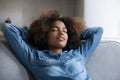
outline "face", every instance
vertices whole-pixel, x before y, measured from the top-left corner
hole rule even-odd
[[[63,22],[58,20],[59,21],[55,21],[50,29],[48,33],[48,37],[47,35],[48,39],[48,44],[49,48],[55,48],[62,49],[66,46],[68,38],[67,31],[67,29],[64,23]]]

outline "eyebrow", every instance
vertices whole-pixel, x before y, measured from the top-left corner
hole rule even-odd
[[[53,26],[50,28],[54,27],[59,28],[58,26]],[[68,29],[66,27],[62,27],[64,29]]]

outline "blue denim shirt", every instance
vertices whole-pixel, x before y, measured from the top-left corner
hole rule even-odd
[[[86,70],[85,65],[91,56],[94,52],[99,43],[99,42],[101,38],[102,32],[103,34],[103,29],[99,27],[88,28],[81,37],[80,39],[86,40],[79,46],[80,47],[74,50],[64,51],[63,51],[60,56],[57,55],[53,53],[48,50],[40,51],[41,50],[36,50],[30,47],[25,41],[26,38],[28,34],[28,31],[23,28],[17,27],[15,25],[7,23],[5,23],[4,25],[3,23],[2,30],[3,32],[5,37],[9,44],[12,50],[17,57],[24,66],[30,70],[35,78],[35,80],[91,80]]]

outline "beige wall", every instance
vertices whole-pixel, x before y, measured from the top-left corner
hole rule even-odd
[[[82,18],[84,18],[84,0],[76,0],[75,3],[75,16]]]
[[[76,1],[78,0],[0,0],[0,23],[4,22],[4,20],[8,17],[10,17],[12,20],[13,24],[20,26],[29,26],[33,20],[37,19],[43,11],[47,11],[46,10],[51,8],[59,10],[63,15],[68,16],[78,16],[78,13],[77,15],[75,10]],[[78,11],[78,8],[77,9]]]
[[[28,25],[35,19],[39,17],[42,12],[46,11],[46,10],[51,8],[59,10],[63,15],[72,16],[74,16],[74,1],[76,0],[33,0],[35,1],[31,0],[25,0],[23,4],[23,17],[24,21],[23,19],[23,24]]]
[[[23,16],[22,11],[22,6],[21,8],[22,4],[22,1],[20,0],[0,0],[0,23],[3,23],[7,17],[9,17],[13,20],[11,21],[18,25],[21,25],[22,23],[22,14]]]

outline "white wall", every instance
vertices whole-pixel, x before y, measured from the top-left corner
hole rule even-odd
[[[84,0],[84,17],[86,22],[88,26],[99,26],[103,27],[104,31],[103,38],[103,40],[115,40],[120,41],[120,0]]]

